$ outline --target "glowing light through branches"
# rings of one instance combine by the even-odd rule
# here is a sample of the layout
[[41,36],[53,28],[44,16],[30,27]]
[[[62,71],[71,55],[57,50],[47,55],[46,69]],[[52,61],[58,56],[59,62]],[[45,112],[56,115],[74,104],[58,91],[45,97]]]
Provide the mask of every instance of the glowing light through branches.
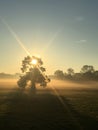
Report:
[[34,59],[30,62],[34,65],[38,64],[37,63],[37,60],[35,59]]

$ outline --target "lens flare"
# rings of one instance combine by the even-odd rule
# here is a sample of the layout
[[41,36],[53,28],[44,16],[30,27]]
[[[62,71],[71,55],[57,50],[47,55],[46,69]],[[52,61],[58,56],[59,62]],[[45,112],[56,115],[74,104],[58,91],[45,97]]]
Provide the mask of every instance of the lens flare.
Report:
[[56,39],[63,30],[63,28],[61,28],[57,30],[51,38],[47,43],[46,45],[45,43],[45,46],[42,51],[43,54],[46,52]]
[[10,25],[0,16],[0,18],[5,26],[6,26],[9,31],[16,40],[17,42],[28,55],[31,56],[31,55],[28,51],[24,45],[21,41],[19,37],[13,30],[11,27],[12,26],[8,26]]

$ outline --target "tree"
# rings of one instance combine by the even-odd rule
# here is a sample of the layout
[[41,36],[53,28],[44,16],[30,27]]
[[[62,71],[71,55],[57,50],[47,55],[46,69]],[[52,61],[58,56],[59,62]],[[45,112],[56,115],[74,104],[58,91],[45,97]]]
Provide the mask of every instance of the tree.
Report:
[[82,78],[86,80],[90,80],[94,79],[94,67],[90,65],[84,65],[81,69]]
[[24,88],[26,87],[28,81],[32,82],[31,83],[31,88],[35,89],[36,86],[35,85],[36,83],[40,83],[41,86],[45,87],[50,80],[43,72],[47,71],[46,70],[42,65],[43,65],[43,63],[41,59],[37,57],[33,56],[32,57],[28,56],[27,57],[26,56],[22,62],[22,66],[21,70],[24,75],[22,76],[20,76],[20,78],[17,83],[18,83],[18,86]]
[[81,69],[81,73],[87,73],[88,72],[93,73],[94,71],[94,67],[90,65],[84,65]]
[[94,75],[98,77],[98,71],[96,71],[95,70]]
[[97,80],[98,82],[98,71],[97,69],[94,73],[94,80]]
[[58,79],[63,79],[64,78],[64,74],[62,70],[56,70],[54,73],[55,77],[60,78]]
[[82,79],[82,77],[81,73],[75,73],[74,75],[74,79],[78,81]]
[[68,68],[67,70],[68,74],[69,75],[73,76],[74,74],[74,70],[72,68]]

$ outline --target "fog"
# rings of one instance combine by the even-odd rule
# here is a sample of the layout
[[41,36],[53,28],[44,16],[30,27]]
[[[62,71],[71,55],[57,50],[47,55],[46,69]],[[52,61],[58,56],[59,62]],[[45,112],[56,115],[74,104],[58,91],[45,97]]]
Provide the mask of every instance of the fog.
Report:
[[17,87],[17,79],[0,79],[0,89],[5,89],[8,88],[6,89],[10,88],[8,89],[15,88]]
[[[93,88],[96,88],[97,90],[98,86],[98,82],[89,81],[85,82],[75,82],[69,81],[65,80],[67,81],[59,80],[53,80],[55,79],[51,80],[51,82],[47,84],[47,87],[46,88],[54,87],[60,89],[80,89],[84,88],[82,89],[87,88],[91,88],[89,89]],[[0,89],[3,88],[1,89],[8,88],[6,89],[10,88],[8,89],[13,88],[18,88],[18,87],[17,83],[18,79],[0,79]],[[39,89],[42,87],[38,84],[36,85],[38,90]]]
[[85,82],[87,81],[84,82],[75,82],[69,81],[65,80],[67,81],[59,80],[52,80],[49,84],[49,86],[53,86],[57,88],[63,88],[61,89],[66,88],[74,88],[72,89],[77,88],[91,88],[94,87],[92,88],[96,87],[94,88],[98,87],[98,82],[90,81]]

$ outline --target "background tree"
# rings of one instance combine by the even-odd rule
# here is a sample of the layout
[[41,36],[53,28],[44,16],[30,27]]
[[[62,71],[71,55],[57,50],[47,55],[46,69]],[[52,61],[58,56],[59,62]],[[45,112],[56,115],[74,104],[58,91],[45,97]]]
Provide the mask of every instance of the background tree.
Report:
[[91,65],[84,65],[81,69],[81,73],[85,73],[89,72],[93,73],[94,71],[94,67]]
[[64,79],[64,74],[62,70],[56,70],[54,73],[55,77],[60,79]]
[[97,80],[98,82],[98,71],[97,69],[94,73],[94,80]]
[[94,79],[94,71],[95,71],[93,66],[91,65],[84,65],[81,69],[82,78],[85,80],[90,80]]
[[98,81],[98,70],[95,70],[93,66],[91,65],[85,65],[81,68],[80,72],[76,73],[75,74],[74,69],[70,68],[67,69],[67,73],[66,71],[64,74],[62,70],[56,70],[54,73],[54,77],[58,78],[59,79],[64,79],[76,81],[80,81],[85,80],[83,81],[89,80],[93,80]]
[[74,70],[72,68],[68,68],[67,71],[68,75],[69,75],[73,76],[74,74]]

